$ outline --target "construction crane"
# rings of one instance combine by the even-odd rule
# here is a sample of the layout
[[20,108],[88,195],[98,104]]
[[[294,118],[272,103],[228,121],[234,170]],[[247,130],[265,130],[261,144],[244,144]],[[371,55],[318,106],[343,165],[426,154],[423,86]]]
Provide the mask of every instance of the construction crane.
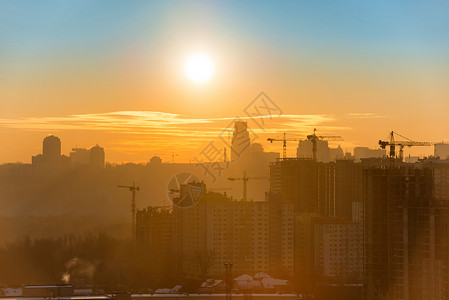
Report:
[[[379,140],[379,144],[382,149],[386,149],[387,145],[388,146],[390,147],[389,156],[392,159],[396,158],[396,146],[399,146],[399,157],[398,157],[402,162],[403,158],[403,150],[405,146],[409,147],[416,146],[431,146],[437,144],[434,142],[420,142],[414,141],[408,138],[403,136],[397,132],[391,131],[387,138],[387,140]],[[396,135],[406,140],[401,141],[395,140],[395,135]]]
[[128,190],[132,192],[131,206],[132,222],[131,234],[131,236],[133,239],[135,235],[136,225],[136,201],[135,197],[136,195],[136,191],[140,191],[140,187],[135,185],[134,181],[132,186],[118,185],[116,186],[120,188],[125,188],[130,189]]
[[320,140],[340,140],[342,139],[341,136],[320,136],[316,135],[316,128],[314,128],[313,133],[312,135],[307,135],[307,140],[311,141],[312,142],[312,146],[313,160],[316,161],[317,159],[317,141]]
[[287,139],[286,134],[284,131],[283,136],[283,138],[282,139],[276,138],[269,138],[266,140],[272,143],[274,142],[272,141],[282,141],[283,143],[283,157],[285,160],[286,156],[287,141],[300,141],[300,139],[292,138],[288,138]]
[[243,177],[239,178],[235,178],[231,177],[227,179],[230,181],[237,181],[241,180],[243,183],[243,200],[246,201],[247,201],[247,184],[248,180],[269,179],[267,178],[269,177],[248,177],[246,171],[243,171]]

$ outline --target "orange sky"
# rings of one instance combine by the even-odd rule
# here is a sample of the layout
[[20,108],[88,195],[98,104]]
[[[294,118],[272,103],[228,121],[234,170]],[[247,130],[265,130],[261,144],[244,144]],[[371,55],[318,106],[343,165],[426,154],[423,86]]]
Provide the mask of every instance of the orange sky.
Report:
[[[266,133],[249,123],[258,135],[258,140],[267,150],[281,152],[281,145],[266,143],[266,137],[275,137],[286,131],[303,137],[316,127],[322,135],[341,135],[345,141],[337,142],[350,152],[354,146],[377,147],[377,141],[393,130],[417,141],[449,141],[449,123],[445,120],[449,110],[449,82],[448,39],[444,29],[446,7],[421,8],[415,5],[404,12],[403,7],[371,8],[356,6],[346,9],[326,1],[326,6],[295,4],[272,5],[264,3],[257,6],[232,2],[226,4],[195,2],[175,5],[162,2],[123,4],[107,6],[82,1],[62,3],[49,1],[35,7],[11,2],[2,3],[5,37],[0,49],[0,162],[31,162],[31,156],[41,152],[43,138],[50,133],[61,137],[63,154],[68,154],[73,147],[90,147],[98,143],[105,148],[107,162],[143,162],[155,155],[171,161],[171,153],[177,153],[176,161],[189,161],[210,141],[220,141],[218,135],[235,117],[245,117],[244,108],[263,90],[282,109],[283,115],[266,123]],[[215,73],[208,82],[195,83],[185,76],[183,68],[188,57],[198,52],[207,53],[215,63]],[[406,149],[406,154],[432,154],[432,147]],[[291,142],[288,148],[289,155],[294,155],[297,146]]]

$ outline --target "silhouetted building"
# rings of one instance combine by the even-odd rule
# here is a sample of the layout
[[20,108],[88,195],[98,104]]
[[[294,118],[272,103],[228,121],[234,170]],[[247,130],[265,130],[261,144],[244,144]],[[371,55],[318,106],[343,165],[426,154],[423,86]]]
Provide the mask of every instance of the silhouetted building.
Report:
[[405,156],[404,159],[405,162],[408,163],[414,163],[418,162],[420,158],[418,157],[420,156],[412,156],[408,155],[410,156]]
[[[279,158],[279,153],[275,152],[265,152],[261,144],[257,143],[253,143],[250,147],[250,160],[246,169],[241,171],[247,171],[247,176],[258,180],[250,179],[247,185],[248,191],[248,199],[259,201],[265,201],[265,194],[269,189],[269,164]],[[234,194],[233,192],[234,197],[241,198],[242,185],[241,181],[229,182],[228,185],[233,188]],[[242,172],[235,172],[230,176],[238,177],[242,177]]]
[[265,152],[262,145],[258,143],[253,143],[250,147],[250,152],[251,154],[250,159],[250,163],[248,171],[253,174],[264,175],[268,175],[268,167],[271,162],[275,162],[279,157],[279,153],[275,152]]
[[250,151],[250,138],[247,125],[247,122],[241,121],[236,121],[234,124],[234,129],[232,138],[231,155],[231,162],[235,164],[240,165],[244,169],[247,164],[249,164],[251,154]]
[[369,167],[364,170],[364,244],[365,260],[364,265],[365,299],[447,299],[449,283],[448,278],[449,212],[448,199],[441,198],[441,201],[435,201],[434,192],[438,189],[435,184],[435,169],[427,167],[422,167],[403,164],[395,167]]
[[42,154],[39,154],[35,156],[32,156],[32,164],[35,165],[43,164],[50,165],[59,165],[61,162],[61,142],[59,138],[53,135],[48,135],[50,136],[45,137],[43,141],[43,150]]
[[[317,140],[316,143],[317,151],[316,155],[317,161],[322,162],[329,162],[330,160],[330,152],[328,144],[328,141],[322,140]],[[313,143],[309,140],[303,140],[298,142],[297,153],[297,157],[300,158],[309,158],[309,159],[313,158]]]
[[340,159],[344,159],[344,155],[343,150],[340,145],[336,148],[331,148],[329,149],[330,153],[330,161],[335,161]]
[[95,168],[104,168],[105,156],[104,149],[97,144],[97,145],[89,149],[83,148],[73,148],[70,154],[70,160],[72,166],[86,166],[88,165]]
[[361,282],[362,277],[363,255],[362,247],[363,243],[363,227],[361,223],[349,221],[342,218],[330,217],[320,217],[315,213],[299,213],[294,215],[294,278],[297,288],[303,292],[308,292],[312,291],[317,282],[329,282],[350,283]]
[[32,163],[33,167],[41,169],[43,174],[58,172],[61,167],[66,168],[72,165],[90,165],[99,168],[104,168],[104,149],[97,145],[91,148],[90,150],[82,148],[73,148],[69,157],[61,154],[61,142],[59,138],[53,135],[50,135],[43,139],[43,153],[32,157]]
[[293,258],[294,238],[293,240],[294,228],[294,222],[293,203],[283,200],[280,194],[270,194],[267,195],[269,209],[268,212],[269,217],[268,220],[269,224],[268,228],[269,232],[268,239],[269,263],[268,273],[283,278],[288,278],[292,276],[294,271]]
[[233,274],[254,274],[258,272],[267,272],[268,268],[268,206],[266,202],[246,201],[236,201],[222,194],[211,192],[203,193],[197,204],[189,207],[180,208],[174,205],[173,212],[175,225],[174,230],[174,257],[176,257],[178,274],[189,278],[209,278],[215,276],[223,276],[225,272],[225,262],[229,260],[233,263]]
[[362,223],[349,221],[342,218],[328,217],[317,217],[312,219],[313,251],[313,275],[316,280],[322,282],[357,283],[361,283],[363,274],[363,228]]
[[310,159],[292,158],[284,158],[270,164],[270,198],[278,194],[275,199],[281,199],[283,202],[292,203],[294,213],[317,213],[324,216],[335,216],[335,194],[334,190],[335,168],[335,163],[324,163],[316,162]]
[[172,212],[166,207],[148,207],[142,210],[137,210],[136,215],[136,243],[137,247],[149,253],[149,255],[153,255],[158,257],[167,256],[171,254],[172,236],[173,232],[172,227]]
[[293,267],[294,283],[300,292],[306,293],[312,291],[315,283],[314,268],[314,238],[312,222],[313,218],[317,217],[317,213],[296,213],[294,216],[294,246],[292,251],[293,257]]
[[449,159],[449,144],[445,143],[434,144],[434,155],[435,157],[439,157],[441,159]]
[[72,150],[69,155],[71,162],[72,165],[88,165],[90,160],[90,152],[88,149],[84,148],[72,148]]
[[363,167],[361,163],[358,163],[353,160],[337,160],[335,167],[335,216],[341,217],[347,220],[353,220],[353,203],[362,203],[363,195]]
[[[316,144],[317,148],[317,153],[316,157],[318,162],[325,162],[325,163],[333,161],[337,159],[343,159],[344,155],[343,151],[340,145],[336,148],[330,148],[327,140],[317,140]],[[303,140],[298,142],[297,153],[296,158],[313,158],[313,143],[309,140]]]
[[360,162],[361,159],[366,158],[382,158],[386,156],[386,150],[384,149],[371,149],[367,147],[355,147],[354,150],[354,157],[356,162]]
[[149,163],[152,165],[158,165],[162,164],[162,159],[158,156],[154,156],[151,158]]
[[431,159],[425,159],[418,162],[417,166],[425,168],[429,168],[433,170],[434,185],[433,192],[434,201],[435,205],[440,206],[449,207],[449,160]]
[[48,163],[58,163],[61,155],[61,142],[59,138],[53,135],[50,135],[43,139],[43,151],[42,153]]
[[[288,158],[278,160],[270,165],[270,191],[268,195],[270,220],[270,258],[274,265],[281,265],[280,257],[292,257],[292,272],[294,281],[299,290],[306,292],[312,291],[317,281],[323,281],[334,282],[338,280],[353,283],[360,282],[362,276],[358,269],[362,264],[362,231],[363,169],[365,165],[380,163],[369,160],[363,163],[356,163],[352,160],[339,160],[326,163],[316,162],[311,159]],[[293,247],[281,239],[293,234]],[[283,213],[284,205],[291,205],[292,210],[290,214]],[[292,229],[287,229],[289,224],[293,224]],[[286,252],[281,254],[282,249]]]
[[89,163],[92,167],[97,168],[104,168],[105,161],[105,157],[104,148],[100,147],[97,143],[97,145],[91,148],[89,152]]

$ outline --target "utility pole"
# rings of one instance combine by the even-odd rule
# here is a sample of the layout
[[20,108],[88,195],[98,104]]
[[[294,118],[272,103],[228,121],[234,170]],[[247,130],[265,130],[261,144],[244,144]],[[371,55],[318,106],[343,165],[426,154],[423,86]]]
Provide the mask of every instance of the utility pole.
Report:
[[231,300],[232,298],[232,268],[233,264],[232,264],[229,259],[224,265],[226,273],[225,275],[226,287],[226,300]]

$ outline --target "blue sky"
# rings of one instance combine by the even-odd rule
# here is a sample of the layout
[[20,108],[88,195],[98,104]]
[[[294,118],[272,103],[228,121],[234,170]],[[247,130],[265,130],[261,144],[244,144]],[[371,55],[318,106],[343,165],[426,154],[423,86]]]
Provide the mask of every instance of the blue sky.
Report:
[[[334,120],[325,134],[343,134],[348,146],[366,145],[374,146],[377,139],[393,129],[417,140],[440,140],[448,138],[449,126],[444,122],[449,106],[449,1],[157,1],[20,1],[0,0],[0,119],[9,124],[22,119],[55,117],[65,119],[78,114],[100,114],[123,111],[147,111],[180,114],[187,118],[230,117],[241,115],[243,107],[261,91],[268,93],[288,115],[325,115]],[[197,50],[209,53],[217,64],[213,81],[201,86],[192,84],[181,72],[184,61]],[[36,145],[40,143],[44,129],[25,130],[0,127],[0,138],[6,140],[12,136],[25,136]],[[4,146],[0,150],[0,162],[13,160],[17,150]],[[60,131],[59,136],[67,135],[68,143],[80,144],[71,133]],[[359,113],[370,118],[348,120],[345,116]],[[29,157],[33,152],[23,145],[22,157]],[[99,134],[92,133],[91,139],[94,144]],[[344,134],[338,133],[336,128],[349,130]]]
[[[295,53],[298,48],[307,50],[316,45],[321,45],[327,51],[339,49],[355,53],[375,52],[390,53],[442,54],[448,50],[449,5],[447,1],[259,1],[84,1],[1,1],[0,6],[0,26],[2,58],[7,54],[25,55],[72,54],[100,51],[104,53],[113,52],[112,47],[119,47],[123,43],[135,40],[152,39],[163,41],[165,33],[182,32],[186,29],[196,33],[224,34],[236,39],[249,39],[253,42],[258,42],[282,52]],[[167,32],[163,28],[168,19],[172,28]]]

